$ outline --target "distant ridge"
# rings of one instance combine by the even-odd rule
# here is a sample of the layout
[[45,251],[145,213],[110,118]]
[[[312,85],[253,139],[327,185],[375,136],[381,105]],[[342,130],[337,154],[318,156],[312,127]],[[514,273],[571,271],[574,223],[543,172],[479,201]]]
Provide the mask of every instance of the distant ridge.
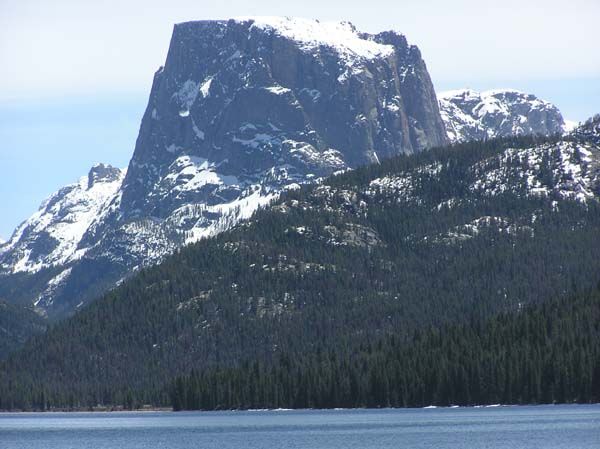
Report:
[[485,91],[480,93],[470,89],[461,89],[438,93],[440,111],[446,127],[448,138],[451,142],[460,142],[518,135],[545,135],[560,134],[568,131],[576,125],[571,122],[566,123],[557,107],[546,101],[542,100],[531,94],[524,93],[514,89],[497,89]]

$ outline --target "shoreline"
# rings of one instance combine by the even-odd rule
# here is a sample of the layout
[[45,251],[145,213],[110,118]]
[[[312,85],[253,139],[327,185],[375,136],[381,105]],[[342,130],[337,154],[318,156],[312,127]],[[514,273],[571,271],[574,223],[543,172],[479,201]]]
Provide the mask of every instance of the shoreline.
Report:
[[413,411],[420,410],[489,409],[516,407],[538,407],[561,406],[600,406],[600,403],[541,403],[539,404],[484,404],[460,406],[456,405],[444,406],[438,406],[432,405],[421,407],[389,407],[371,408],[367,407],[357,408],[287,408],[265,409],[232,409],[210,410],[180,410],[176,411],[171,407],[144,407],[136,409],[125,409],[118,407],[102,407],[71,409],[33,410],[0,410],[0,415],[16,414],[65,413],[87,413],[91,414],[100,413],[172,413],[201,412],[205,413],[224,412],[284,412],[317,411],[325,412],[336,411],[386,411],[409,410]]

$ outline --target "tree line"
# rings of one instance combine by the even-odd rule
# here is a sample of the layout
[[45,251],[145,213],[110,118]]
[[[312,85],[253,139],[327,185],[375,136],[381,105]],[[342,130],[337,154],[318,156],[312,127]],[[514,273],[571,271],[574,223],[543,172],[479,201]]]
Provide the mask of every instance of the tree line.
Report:
[[490,320],[416,332],[410,341],[402,341],[392,334],[375,342],[356,347],[299,354],[280,354],[271,361],[249,361],[235,367],[194,371],[175,380],[172,387],[172,405],[175,410],[199,410],[271,408],[410,407],[488,404],[587,403],[600,401],[600,289],[589,294],[529,307],[514,313],[498,315]]

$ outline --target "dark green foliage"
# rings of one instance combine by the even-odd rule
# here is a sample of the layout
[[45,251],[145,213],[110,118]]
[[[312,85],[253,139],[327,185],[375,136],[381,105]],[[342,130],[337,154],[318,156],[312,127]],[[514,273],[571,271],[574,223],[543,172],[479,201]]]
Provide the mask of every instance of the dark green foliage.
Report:
[[[71,318],[52,327],[46,335],[34,339],[0,366],[0,408],[85,407],[101,404],[170,404],[172,379],[195,370],[199,376],[213,376],[214,388],[235,388],[217,382],[219,372],[243,373],[275,369],[288,357],[292,366],[305,376],[286,385],[306,391],[306,397],[293,399],[298,405],[317,405],[318,390],[334,375],[320,373],[320,357],[328,361],[335,353],[339,370],[359,359],[365,368],[342,382],[354,397],[351,404],[382,405],[388,400],[395,404],[416,404],[415,391],[421,391],[422,403],[447,401],[476,402],[478,397],[456,389],[465,383],[447,385],[439,398],[426,396],[425,386],[434,384],[428,379],[402,387],[410,390],[392,401],[388,395],[396,378],[381,377],[375,367],[385,363],[391,347],[408,352],[435,339],[435,334],[414,339],[415,332],[485,320],[497,314],[516,312],[525,306],[557,298],[570,297],[593,287],[600,271],[600,208],[596,200],[583,204],[558,198],[526,196],[516,188],[494,197],[474,192],[468,186],[476,179],[471,166],[501,153],[506,147],[528,147],[541,142],[531,138],[472,143],[394,159],[331,178],[324,184],[290,192],[269,210],[260,211],[250,221],[216,237],[185,248],[158,266],[143,270]],[[388,174],[407,175],[411,180],[411,197],[387,191],[368,192],[370,180]],[[251,400],[241,396],[229,401],[215,400],[205,407],[231,406],[273,403],[260,398],[262,386],[253,387]],[[483,217],[490,217],[487,225],[465,238],[450,237],[461,227]],[[434,362],[438,353],[432,352],[415,361],[417,365]],[[563,399],[550,395],[549,400],[574,400],[565,384]],[[466,367],[457,370],[458,379],[472,379]],[[313,372],[295,364],[296,357],[315,367]],[[281,403],[292,404],[289,390],[268,393],[289,396]],[[442,167],[435,176],[426,168],[433,163]],[[497,359],[510,372],[513,359]],[[547,183],[557,182],[549,168]],[[455,199],[452,208],[439,204]],[[370,394],[365,378],[378,394]],[[340,391],[332,391],[331,396],[342,398]],[[179,397],[177,406],[184,407],[185,401]],[[414,376],[427,373],[416,369]],[[381,351],[369,346],[382,345]]]
[[494,403],[519,404],[570,402],[588,403],[600,401],[600,290],[590,294],[529,307],[517,312],[498,316],[484,322],[474,321],[464,324],[418,332],[408,341],[400,341],[394,336],[386,337],[373,344],[367,343],[350,348],[295,354],[281,354],[270,362],[255,361],[232,368],[215,368],[176,378],[172,388],[172,401],[174,409],[306,408],[361,407],[410,407],[488,404]]
[[42,334],[46,329],[46,324],[43,319],[36,314],[33,310],[19,305],[14,305],[0,299],[0,360],[8,356],[9,353],[22,346],[26,339],[34,335]]
[[30,293],[40,294],[47,286],[48,281],[60,273],[60,269],[55,267],[47,268],[35,273],[31,273],[23,272],[7,274],[0,274],[0,298],[10,299],[9,303],[23,305],[28,305],[30,300]]

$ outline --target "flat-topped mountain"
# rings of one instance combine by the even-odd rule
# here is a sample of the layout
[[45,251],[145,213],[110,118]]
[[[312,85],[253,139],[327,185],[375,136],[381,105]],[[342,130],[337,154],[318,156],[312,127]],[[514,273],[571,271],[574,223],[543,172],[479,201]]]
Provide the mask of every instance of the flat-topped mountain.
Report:
[[[156,72],[134,151],[126,175],[108,167],[94,169],[86,179],[51,196],[39,212],[18,228],[9,243],[0,249],[0,293],[13,301],[36,305],[40,313],[59,318],[75,310],[140,267],[156,262],[185,244],[222,232],[274,199],[283,190],[337,172],[399,154],[416,152],[448,142],[436,95],[420,51],[402,35],[392,31],[375,34],[362,33],[346,22],[332,23],[301,19],[269,17],[180,23],[175,26],[165,65]],[[70,203],[101,188],[103,195],[83,200],[89,207],[75,207],[71,214]]]

